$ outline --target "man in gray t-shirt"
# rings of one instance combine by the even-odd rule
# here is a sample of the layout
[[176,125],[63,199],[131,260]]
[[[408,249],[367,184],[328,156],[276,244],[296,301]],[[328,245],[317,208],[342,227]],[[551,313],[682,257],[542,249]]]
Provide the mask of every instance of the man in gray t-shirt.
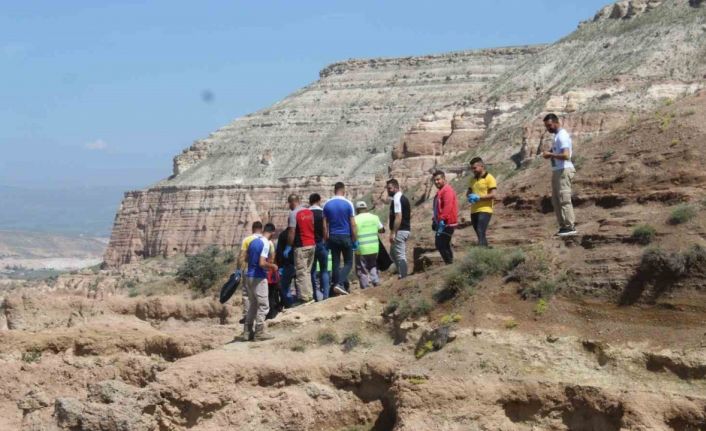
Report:
[[551,151],[544,151],[543,157],[551,161],[552,171],[552,202],[557,220],[560,228],[557,235],[562,237],[576,235],[574,212],[571,199],[572,195],[572,182],[575,175],[575,168],[571,160],[573,153],[572,141],[568,132],[561,127],[558,117],[554,114],[549,114],[543,119],[546,130],[555,135]]

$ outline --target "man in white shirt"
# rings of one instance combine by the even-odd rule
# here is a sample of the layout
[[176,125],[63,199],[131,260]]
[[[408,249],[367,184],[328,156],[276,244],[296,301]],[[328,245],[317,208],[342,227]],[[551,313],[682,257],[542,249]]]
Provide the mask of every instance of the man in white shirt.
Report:
[[544,124],[547,131],[555,135],[551,151],[544,151],[543,157],[551,161],[552,171],[552,202],[559,226],[558,236],[562,237],[576,235],[574,212],[571,199],[572,195],[572,182],[575,175],[575,168],[571,160],[573,152],[571,137],[567,131],[561,127],[558,117],[553,113],[547,115],[544,119]]

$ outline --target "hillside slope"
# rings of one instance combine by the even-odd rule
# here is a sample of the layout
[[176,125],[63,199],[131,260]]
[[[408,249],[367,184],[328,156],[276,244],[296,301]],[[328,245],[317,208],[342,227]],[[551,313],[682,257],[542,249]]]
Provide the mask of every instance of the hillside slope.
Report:
[[212,243],[228,249],[238,243],[250,221],[260,219],[282,224],[286,217],[281,205],[289,192],[329,194],[334,180],[345,180],[351,185],[349,192],[353,198],[381,196],[381,180],[391,174],[411,187],[426,179],[430,170],[441,165],[457,173],[457,165],[471,153],[481,154],[494,161],[521,161],[534,155],[547,137],[536,120],[546,110],[565,115],[577,141],[614,130],[636,113],[651,109],[662,99],[692,94],[702,87],[706,73],[706,8],[687,0],[619,2],[557,43],[544,47],[499,49],[400,59],[352,60],[323,69],[321,79],[272,107],[235,121],[175,157],[173,176],[149,189],[127,193],[117,214],[105,261],[110,267],[154,256],[193,253]]
[[[550,168],[539,158],[517,171],[498,173],[501,195],[490,229],[491,250],[474,247],[474,234],[465,219],[453,238],[457,256],[454,266],[439,266],[434,251],[415,263],[415,274],[400,282],[388,274],[381,286],[342,297],[288,310],[270,322],[273,341],[255,343],[229,342],[240,331],[240,297],[224,307],[213,298],[168,295],[141,297],[139,287],[170,267],[161,259],[123,266],[121,270],[61,277],[54,286],[38,286],[6,295],[0,308],[0,424],[12,429],[107,430],[376,430],[412,431],[423,430],[692,431],[706,428],[706,191],[703,167],[706,156],[706,91],[695,96],[668,103],[605,136],[586,141],[576,148],[578,170],[575,191],[579,236],[562,240],[553,236],[556,226],[548,199]],[[433,246],[429,203],[414,207],[414,247],[423,252]],[[632,232],[642,224],[655,229],[647,244]],[[125,297],[127,286],[138,287],[134,298]],[[454,182],[461,195],[465,184],[461,177]],[[692,215],[673,221],[687,207]],[[468,207],[462,206],[462,217],[468,219]]]

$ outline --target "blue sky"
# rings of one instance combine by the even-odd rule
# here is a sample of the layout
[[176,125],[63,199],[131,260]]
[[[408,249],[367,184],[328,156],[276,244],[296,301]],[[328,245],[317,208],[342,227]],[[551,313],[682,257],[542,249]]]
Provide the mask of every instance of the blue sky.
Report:
[[40,188],[62,188],[102,186],[131,188],[144,187],[170,174],[172,157],[199,138],[240,116],[264,107],[318,78],[318,71],[329,63],[353,57],[402,56],[489,47],[552,42],[573,31],[579,22],[592,16],[607,0],[550,0],[440,1],[270,1],[51,1],[4,1],[0,21],[0,185]]

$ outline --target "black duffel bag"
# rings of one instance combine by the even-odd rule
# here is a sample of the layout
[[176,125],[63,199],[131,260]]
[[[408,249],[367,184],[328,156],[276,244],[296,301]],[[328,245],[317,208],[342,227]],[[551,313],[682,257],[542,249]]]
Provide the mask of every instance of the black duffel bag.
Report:
[[233,295],[237,289],[241,281],[241,271],[235,271],[229,278],[226,282],[222,287],[220,293],[220,303],[223,304],[229,300]]

